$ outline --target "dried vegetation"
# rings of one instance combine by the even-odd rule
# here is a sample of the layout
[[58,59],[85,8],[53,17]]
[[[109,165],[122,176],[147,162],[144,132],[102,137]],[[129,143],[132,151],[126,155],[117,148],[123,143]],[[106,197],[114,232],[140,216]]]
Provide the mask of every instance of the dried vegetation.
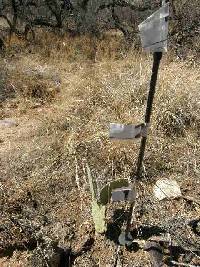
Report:
[[[1,61],[0,103],[1,107],[0,114],[1,118],[13,117],[18,125],[10,128],[2,128],[0,134],[0,201],[1,207],[0,244],[1,266],[66,266],[69,253],[74,266],[115,266],[116,258],[126,266],[150,266],[148,254],[139,248],[122,249],[121,254],[117,253],[115,243],[123,215],[120,207],[108,206],[108,232],[106,236],[95,235],[91,215],[89,186],[85,167],[87,162],[100,187],[108,181],[119,178],[126,178],[135,173],[139,142],[111,142],[108,137],[108,126],[110,122],[135,123],[143,121],[152,62],[151,56],[132,50],[126,51],[123,39],[119,36],[99,40],[86,36],[81,37],[57,36],[53,33],[43,32],[34,45],[18,44],[24,49],[16,54],[16,46],[11,46]],[[153,182],[162,177],[173,177],[180,184],[183,195],[191,196],[198,201],[200,194],[199,168],[200,154],[200,95],[199,91],[200,79],[200,64],[195,61],[181,61],[169,53],[162,62],[145,160],[145,173],[143,179],[137,183],[138,193],[135,215],[137,220],[138,238],[142,240],[164,232],[170,234],[174,245],[173,257],[176,261],[198,264],[200,240],[188,223],[194,219],[199,219],[200,208],[196,202],[181,199],[161,202],[157,202],[152,193]],[[165,259],[166,265],[170,258],[166,249]]]

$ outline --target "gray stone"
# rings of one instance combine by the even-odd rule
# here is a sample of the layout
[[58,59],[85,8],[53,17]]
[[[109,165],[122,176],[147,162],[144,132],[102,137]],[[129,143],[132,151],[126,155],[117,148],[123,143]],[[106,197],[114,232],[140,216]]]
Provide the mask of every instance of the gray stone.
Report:
[[177,198],[182,196],[181,192],[180,187],[176,181],[175,180],[167,179],[161,179],[157,181],[154,187],[154,193],[155,197],[159,199],[159,200],[168,199],[172,199]]
[[123,246],[127,245],[125,246],[131,246],[131,245],[133,242],[133,238],[131,234],[129,232],[126,237],[126,233],[124,232],[122,232],[119,237],[118,240],[119,244]]

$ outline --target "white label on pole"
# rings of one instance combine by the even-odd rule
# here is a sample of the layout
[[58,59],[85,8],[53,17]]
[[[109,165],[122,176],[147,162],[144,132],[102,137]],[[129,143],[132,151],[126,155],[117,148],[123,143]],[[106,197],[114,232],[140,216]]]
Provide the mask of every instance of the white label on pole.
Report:
[[154,13],[143,22],[139,25],[140,34],[141,38],[142,46],[146,51],[155,52],[166,52],[167,50],[168,27],[169,6],[169,3],[163,5],[159,10]]
[[123,188],[119,188],[112,191],[112,200],[113,202],[126,201],[132,202],[135,201],[136,197],[136,192],[130,188],[128,187],[121,187]]
[[113,123],[110,124],[110,129],[109,134],[110,138],[117,139],[131,139],[138,138],[142,136],[146,136],[147,134],[147,126],[144,125],[146,124],[132,125],[128,125]]

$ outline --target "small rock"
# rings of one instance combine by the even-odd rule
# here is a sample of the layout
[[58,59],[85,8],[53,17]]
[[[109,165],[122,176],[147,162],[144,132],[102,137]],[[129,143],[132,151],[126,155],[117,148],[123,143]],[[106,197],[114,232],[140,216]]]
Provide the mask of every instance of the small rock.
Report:
[[147,242],[144,248],[144,250],[148,251],[149,253],[151,262],[153,267],[159,267],[163,266],[163,250],[159,243],[151,241],[152,242]]
[[200,218],[193,220],[188,223],[191,227],[194,233],[198,235],[199,237],[200,235]]
[[175,180],[162,179],[157,181],[154,187],[154,193],[155,197],[159,199],[159,200],[168,199],[172,199],[176,198],[181,197],[181,192],[180,188],[178,184]]
[[39,108],[43,105],[40,103],[34,103],[32,107],[34,109]]
[[196,229],[198,233],[199,232],[200,234],[200,222],[198,222],[197,225]]
[[0,120],[0,127],[10,127],[17,126],[18,125],[15,120],[11,119],[3,119],[5,120]]
[[131,234],[129,233],[128,233],[127,237],[125,232],[121,232],[120,237],[119,235],[118,241],[120,245],[125,246],[125,245],[127,246],[131,246],[133,242],[133,238]]

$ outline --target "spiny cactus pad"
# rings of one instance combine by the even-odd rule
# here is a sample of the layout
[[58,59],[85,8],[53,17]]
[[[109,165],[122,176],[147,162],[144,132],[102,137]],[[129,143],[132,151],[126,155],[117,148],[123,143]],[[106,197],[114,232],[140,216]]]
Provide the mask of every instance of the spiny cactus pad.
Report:
[[98,233],[103,233],[107,230],[105,221],[106,207],[97,203],[97,201],[93,200],[92,203],[92,215],[95,226],[95,231]]

